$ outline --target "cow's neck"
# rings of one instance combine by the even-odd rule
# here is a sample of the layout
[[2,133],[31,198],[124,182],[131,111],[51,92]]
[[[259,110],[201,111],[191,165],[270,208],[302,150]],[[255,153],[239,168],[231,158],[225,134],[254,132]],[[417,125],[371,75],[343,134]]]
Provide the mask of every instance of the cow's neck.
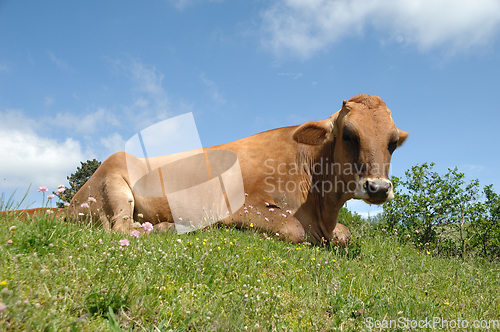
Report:
[[[316,220],[311,226],[316,229],[312,230],[321,242],[321,237],[329,241],[333,236],[333,232],[336,226],[339,213],[340,210],[349,197],[336,187],[336,182],[338,167],[331,167],[335,165],[334,154],[334,149],[335,145],[333,141],[332,143],[324,146],[322,148],[312,147],[303,148],[298,155],[299,157],[299,164],[305,164],[309,165],[309,172],[310,185],[307,199],[303,202],[310,205],[316,212]],[[333,186],[330,191],[329,184]]]
[[[333,232],[337,224],[339,212],[347,200],[342,193],[332,193],[323,200],[320,205],[320,218],[318,218],[319,227],[321,228],[322,233],[329,237],[333,237]],[[328,238],[329,241],[332,238]]]

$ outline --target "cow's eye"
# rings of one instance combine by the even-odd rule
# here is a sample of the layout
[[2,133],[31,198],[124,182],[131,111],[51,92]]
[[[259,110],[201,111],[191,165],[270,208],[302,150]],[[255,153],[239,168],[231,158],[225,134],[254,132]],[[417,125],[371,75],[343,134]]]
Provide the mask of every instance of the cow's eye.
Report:
[[349,143],[353,143],[354,141],[352,137],[348,133],[344,133],[342,138],[344,142]]
[[398,141],[396,140],[391,142],[390,142],[388,146],[388,149],[391,154],[393,153],[397,146]]

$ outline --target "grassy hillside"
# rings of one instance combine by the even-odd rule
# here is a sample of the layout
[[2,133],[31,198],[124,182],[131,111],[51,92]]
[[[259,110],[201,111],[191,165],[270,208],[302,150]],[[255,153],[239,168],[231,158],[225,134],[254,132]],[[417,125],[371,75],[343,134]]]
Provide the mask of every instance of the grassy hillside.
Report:
[[[417,250],[409,243],[402,243],[389,234],[377,233],[366,225],[355,232],[355,243],[347,250],[331,247],[289,244],[258,234],[254,230],[240,231],[233,229],[215,228],[179,236],[174,234],[146,234],[139,238],[106,232],[100,229],[57,222],[47,216],[33,221],[20,222],[14,217],[1,217],[0,222],[0,300],[3,310],[0,314],[0,331],[104,331],[108,330],[161,331],[328,331],[332,330],[353,331],[368,330],[378,324],[396,324],[402,330],[427,319],[436,328],[445,326],[445,330],[457,330],[449,326],[450,322],[462,324],[466,320],[471,331],[474,323],[495,329],[492,320],[499,320],[500,306],[499,287],[499,264],[482,261],[465,261],[435,257],[425,249]],[[126,237],[131,243],[122,247],[118,241]]]

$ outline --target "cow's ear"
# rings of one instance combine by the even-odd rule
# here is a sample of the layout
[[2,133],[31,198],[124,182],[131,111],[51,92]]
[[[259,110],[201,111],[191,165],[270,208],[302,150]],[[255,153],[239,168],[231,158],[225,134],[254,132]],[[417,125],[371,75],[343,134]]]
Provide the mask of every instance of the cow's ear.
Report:
[[304,124],[298,127],[295,131],[293,135],[294,140],[299,143],[307,144],[312,145],[318,145],[323,144],[325,140],[327,140],[332,133],[333,127],[333,123],[329,120],[322,121],[311,121]]
[[409,133],[401,130],[399,129],[397,129],[399,134],[399,139],[397,145],[398,146],[400,146],[405,141],[408,136]]

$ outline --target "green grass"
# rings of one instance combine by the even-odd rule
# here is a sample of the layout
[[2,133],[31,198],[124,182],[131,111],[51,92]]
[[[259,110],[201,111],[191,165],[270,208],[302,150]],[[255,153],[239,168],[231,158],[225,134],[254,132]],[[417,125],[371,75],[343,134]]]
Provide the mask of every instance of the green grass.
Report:
[[[49,216],[32,221],[21,222],[12,216],[0,218],[0,301],[7,307],[0,315],[0,330],[13,331],[187,331],[328,331],[332,330],[353,331],[368,330],[366,323],[371,320],[423,320],[438,317],[448,320],[499,320],[500,306],[499,288],[500,280],[498,263],[435,257],[424,249],[418,250],[408,243],[401,243],[387,234],[377,233],[367,227],[353,234],[358,236],[346,255],[343,249],[322,246],[292,245],[257,234],[253,230],[239,231],[235,229],[215,228],[182,235],[154,233],[135,238],[88,227],[53,221]],[[130,246],[122,247],[117,242],[125,237],[130,240]]]

